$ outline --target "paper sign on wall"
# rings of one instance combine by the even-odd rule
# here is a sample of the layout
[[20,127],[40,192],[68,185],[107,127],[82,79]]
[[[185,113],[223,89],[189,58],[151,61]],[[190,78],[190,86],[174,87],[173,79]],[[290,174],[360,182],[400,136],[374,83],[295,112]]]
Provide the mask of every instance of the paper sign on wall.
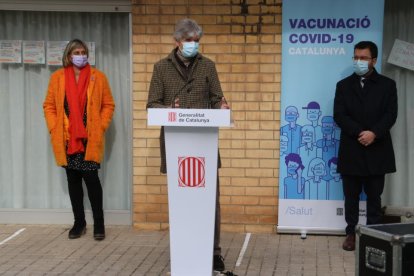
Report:
[[27,64],[45,64],[45,42],[43,41],[23,41],[23,62]]
[[21,40],[0,40],[0,63],[21,63],[22,59],[21,50],[22,52],[22,44]]
[[47,64],[49,65],[53,65],[62,66],[62,57],[66,46],[68,42],[69,41],[48,41],[47,44]]
[[388,63],[389,63],[414,71],[414,44],[397,39],[395,41],[389,57],[388,59]]

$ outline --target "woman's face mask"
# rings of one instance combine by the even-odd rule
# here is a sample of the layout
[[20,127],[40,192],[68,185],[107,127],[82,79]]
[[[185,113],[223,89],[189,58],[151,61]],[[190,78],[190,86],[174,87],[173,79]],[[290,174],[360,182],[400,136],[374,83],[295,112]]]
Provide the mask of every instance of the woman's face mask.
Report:
[[81,68],[85,67],[88,62],[88,57],[85,55],[72,55],[72,62],[76,67]]
[[72,64],[78,68],[82,68],[85,67],[88,62],[88,57],[86,51],[83,47],[77,47],[79,48],[75,48],[71,53],[71,60]]

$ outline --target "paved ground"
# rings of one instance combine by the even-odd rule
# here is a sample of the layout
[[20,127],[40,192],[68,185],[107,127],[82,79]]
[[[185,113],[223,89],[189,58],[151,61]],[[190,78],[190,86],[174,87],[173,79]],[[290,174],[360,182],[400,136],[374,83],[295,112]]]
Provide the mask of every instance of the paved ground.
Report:
[[[89,226],[86,235],[77,240],[67,240],[69,226],[43,225],[0,225],[0,275],[161,275],[167,275],[169,270],[169,237],[168,232],[146,232],[138,231],[126,226],[113,226],[107,227],[107,238],[103,241],[98,242],[93,239],[91,226]],[[355,260],[353,252],[345,252],[340,248],[344,237],[334,236],[309,236],[303,241],[299,235],[251,234],[249,242],[244,254],[240,255],[247,234],[222,233],[222,248],[226,266],[226,270],[231,270],[239,276],[246,275],[254,276],[259,275],[313,275],[317,276],[330,275],[354,275]]]

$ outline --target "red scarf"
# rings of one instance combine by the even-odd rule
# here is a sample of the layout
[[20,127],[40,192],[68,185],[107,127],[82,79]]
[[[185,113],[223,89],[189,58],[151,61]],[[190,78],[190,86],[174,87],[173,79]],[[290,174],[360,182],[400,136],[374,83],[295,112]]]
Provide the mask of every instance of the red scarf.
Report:
[[90,66],[88,63],[84,68],[80,69],[80,74],[77,83],[76,80],[73,66],[65,67],[65,90],[69,108],[69,131],[70,137],[67,149],[67,154],[81,153],[85,151],[83,140],[87,138],[87,133],[83,122],[83,118],[85,110],[85,106],[87,101],[87,92],[90,76]]

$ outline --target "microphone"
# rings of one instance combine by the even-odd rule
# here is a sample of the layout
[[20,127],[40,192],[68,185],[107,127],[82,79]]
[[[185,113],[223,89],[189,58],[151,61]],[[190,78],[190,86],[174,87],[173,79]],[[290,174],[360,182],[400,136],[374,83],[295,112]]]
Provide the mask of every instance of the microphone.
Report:
[[194,78],[192,78],[186,82],[174,95],[172,99],[171,104],[172,108],[175,108],[175,100],[177,97],[186,87],[187,86],[193,81],[194,81]]

